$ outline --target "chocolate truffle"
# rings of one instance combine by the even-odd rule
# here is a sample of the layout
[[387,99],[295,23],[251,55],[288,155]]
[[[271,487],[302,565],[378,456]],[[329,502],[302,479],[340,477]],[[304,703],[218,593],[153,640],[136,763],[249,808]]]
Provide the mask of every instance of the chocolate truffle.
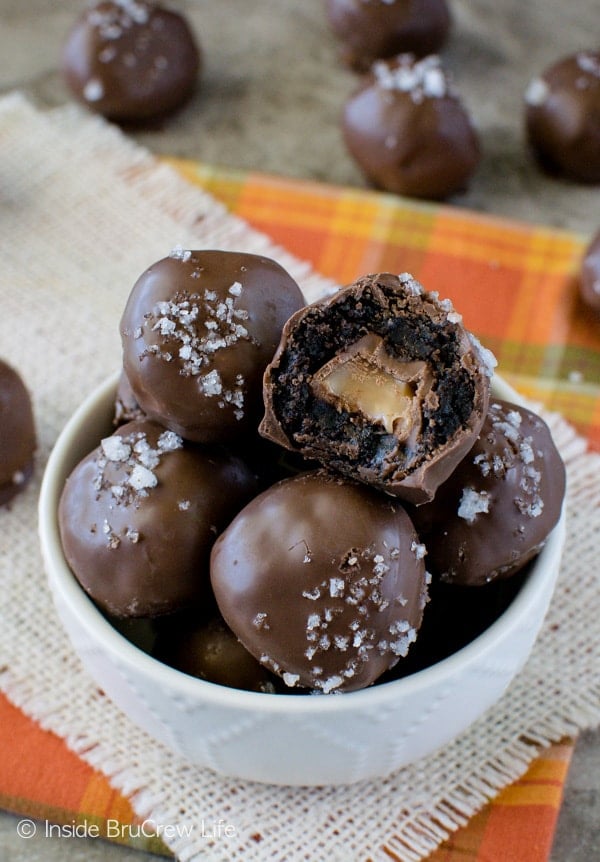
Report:
[[396,502],[367,488],[319,470],[281,481],[255,498],[240,512],[216,542],[211,553],[211,579],[216,599],[225,621],[251,653],[290,687],[299,686],[326,693],[347,691],[366,687],[407,654],[420,626],[427,595],[424,549],[405,510]]
[[583,301],[588,306],[596,311],[600,312],[600,231],[598,231],[585,250],[582,262],[580,278],[580,294]]
[[384,273],[364,276],[335,295],[298,311],[286,324],[279,347],[264,376],[265,415],[259,429],[263,436],[341,473],[416,504],[432,499],[438,485],[445,480],[474,443],[487,411],[493,356],[464,328],[461,317],[447,300],[440,301],[436,292],[427,292],[409,275]]
[[525,122],[528,141],[542,168],[549,173],[584,183],[600,183],[600,51],[582,51],[559,60],[530,82],[525,94]]
[[255,427],[262,412],[262,375],[276,348],[285,320],[305,303],[298,285],[279,264],[263,256],[225,251],[196,251],[176,249],[171,256],[159,261],[142,274],[133,287],[121,320],[124,368],[136,400],[145,414],[189,440],[204,443],[242,437]]
[[377,61],[359,89],[347,100],[342,117],[342,131],[348,151],[371,183],[381,189],[406,196],[436,200],[445,198],[465,190],[478,165],[480,157],[479,141],[468,114],[436,56],[429,56],[417,62],[412,55],[403,54],[390,61]]
[[75,97],[96,112],[112,120],[122,122],[141,122],[164,115],[179,107],[191,96],[197,81],[201,64],[201,53],[194,35],[185,19],[176,12],[147,0],[105,0],[90,6],[75,23],[68,36],[63,50],[62,69],[67,84]]
[[467,586],[478,586],[515,574],[540,551],[549,533],[559,520],[565,489],[565,469],[547,426],[539,416],[524,407],[494,399],[477,441],[467,456],[450,477],[437,491],[434,501],[410,511],[422,541],[428,546],[427,562],[432,574],[449,583]]
[[366,70],[374,60],[388,57],[401,53],[412,53],[419,57],[435,53],[442,47],[447,38],[451,22],[451,18],[446,0],[328,0],[326,10],[328,21],[333,31],[342,43],[342,59],[349,65],[358,70]]
[[255,492],[255,478],[241,461],[183,442],[179,436],[152,422],[144,421],[124,424],[80,462],[68,478],[59,503],[59,526],[63,548],[68,564],[81,585],[103,610],[117,617],[151,617],[172,612],[189,605],[204,605],[212,601],[208,567],[210,550],[217,535]]
[[33,472],[36,444],[36,433],[32,405],[29,393],[22,379],[16,370],[0,359],[0,506],[6,505],[25,487]]
[[219,616],[193,627],[175,624],[159,634],[153,653],[157,659],[187,674],[218,684],[239,689],[269,693],[275,693],[275,687],[271,673],[248,652]]

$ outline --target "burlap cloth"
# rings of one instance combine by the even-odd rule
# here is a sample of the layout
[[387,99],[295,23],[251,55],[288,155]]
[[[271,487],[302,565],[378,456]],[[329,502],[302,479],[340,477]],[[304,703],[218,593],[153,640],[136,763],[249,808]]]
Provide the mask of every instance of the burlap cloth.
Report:
[[[139,816],[167,824],[196,825],[190,836],[169,841],[180,859],[276,860],[389,859],[385,847],[407,862],[423,858],[501,788],[522,774],[540,747],[600,721],[600,571],[597,540],[600,530],[600,455],[586,453],[584,444],[559,416],[547,416],[568,466],[568,538],[558,588],[543,630],[528,664],[496,708],[445,750],[386,779],[343,788],[287,789],[223,779],[206,770],[188,765],[146,736],[100,693],[84,671],[57,621],[45,580],[36,533],[36,500],[46,457],[66,419],[87,393],[121,364],[117,322],[133,282],[146,267],[175,247],[217,247],[266,253],[279,260],[299,280],[309,300],[332,286],[227,211],[209,196],[187,184],[112,127],[71,107],[41,113],[17,94],[0,100],[0,355],[20,370],[33,394],[40,440],[36,478],[9,511],[0,512],[0,685],[21,709],[57,734],[131,798]],[[201,826],[223,820],[235,827],[234,838],[207,836]]]

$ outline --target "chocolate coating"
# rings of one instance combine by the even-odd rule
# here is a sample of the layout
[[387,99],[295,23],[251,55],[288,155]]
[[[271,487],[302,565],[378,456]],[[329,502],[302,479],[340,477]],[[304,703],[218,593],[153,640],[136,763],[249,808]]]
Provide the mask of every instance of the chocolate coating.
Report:
[[185,673],[217,684],[245,690],[274,693],[275,689],[271,673],[248,652],[221,618],[217,617],[193,627],[178,627],[166,630],[159,635],[153,653],[156,658]]
[[432,573],[448,583],[476,587],[515,574],[540,551],[549,533],[560,517],[565,490],[565,469],[547,426],[539,416],[523,407],[499,400],[493,400],[481,432],[473,448],[447,481],[438,489],[434,501],[410,511],[417,530],[428,551],[427,564]]
[[431,500],[437,488],[471,448],[479,432],[487,410],[490,380],[494,359],[462,325],[462,319],[448,300],[440,301],[435,293],[427,293],[408,273],[401,276],[385,273],[365,276],[333,296],[298,311],[286,324],[278,350],[266,371],[264,383],[265,415],[258,430],[263,436],[339,472],[416,504]]
[[411,55],[401,55],[392,61],[377,61],[361,86],[347,101],[342,116],[342,130],[347,149],[369,181],[377,187],[397,194],[426,199],[443,199],[465,190],[479,163],[480,157],[479,141],[468,114],[436,57],[431,55],[417,62]]
[[424,550],[404,509],[397,503],[358,484],[347,482],[321,470],[281,481],[254,499],[240,512],[216,542],[211,553],[211,579],[216,600],[226,622],[249,651],[290,687],[299,686],[327,693],[358,689],[369,685],[407,653],[419,630],[427,595]]
[[531,81],[525,95],[525,122],[528,141],[542,168],[548,172],[568,179],[585,183],[600,183],[600,51],[589,50],[564,57],[548,68],[538,77]]
[[117,427],[132,421],[142,420],[146,418],[137,401],[127,377],[123,371],[119,379],[115,400],[113,424]]
[[96,112],[112,120],[126,122],[140,122],[166,114],[182,105],[192,95],[201,68],[201,53],[195,37],[186,20],[178,13],[146,0],[104,0],[85,10],[70,30],[63,49],[62,70],[67,84],[75,97]]
[[581,298],[591,309],[600,312],[600,229],[590,242],[585,251],[582,262],[579,285]]
[[342,43],[342,59],[349,65],[358,70],[366,70],[374,60],[388,57],[401,53],[412,53],[420,58],[436,52],[446,43],[451,23],[451,17],[446,0],[328,0],[326,7],[327,19],[333,31]]
[[226,251],[183,251],[179,249],[144,272],[133,287],[121,320],[124,368],[136,400],[146,415],[190,440],[204,443],[242,437],[255,428],[262,410],[262,375],[276,348],[284,323],[304,302],[299,286],[278,263],[262,256]]
[[35,451],[37,445],[35,424],[32,405],[29,393],[19,373],[0,358],[0,506],[6,505],[25,487],[33,472]]
[[173,612],[189,605],[205,605],[212,602],[208,566],[210,549],[217,535],[255,492],[255,478],[240,460],[184,443],[178,436],[155,423],[146,421],[125,424],[78,464],[67,480],[59,503],[59,526],[64,553],[70,568],[84,589],[107,612],[118,617],[150,617]]

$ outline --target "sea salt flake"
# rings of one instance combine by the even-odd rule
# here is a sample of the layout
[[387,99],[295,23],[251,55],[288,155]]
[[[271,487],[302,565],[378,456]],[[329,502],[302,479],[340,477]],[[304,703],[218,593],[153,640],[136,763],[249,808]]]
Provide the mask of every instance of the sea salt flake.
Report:
[[223,391],[222,381],[219,372],[215,369],[214,369],[202,377],[201,385],[203,393],[209,397],[220,395]]
[[110,437],[104,438],[101,442],[101,447],[104,454],[109,461],[118,462],[125,462],[131,456],[131,446],[119,435],[114,435]]
[[343,678],[338,675],[334,675],[323,681],[324,682],[318,681],[318,687],[322,690],[324,694],[328,694],[332,691],[338,688],[343,682]]
[[192,255],[192,251],[188,249],[184,249],[181,245],[177,245],[170,251],[169,256],[170,258],[184,262],[189,261]]
[[156,487],[158,483],[156,475],[150,470],[145,467],[141,464],[137,464],[134,468],[128,479],[128,484],[136,490],[139,490]]
[[91,78],[86,83],[82,91],[84,99],[89,102],[96,102],[100,100],[104,97],[104,88],[102,83],[99,79]]
[[463,489],[461,500],[457,512],[458,517],[465,519],[468,523],[473,523],[477,515],[481,513],[485,513],[489,512],[490,496],[486,491],[479,492],[472,488],[468,487]]
[[417,560],[421,560],[426,556],[427,552],[426,545],[413,541],[411,545],[411,551],[414,553]]
[[345,582],[342,578],[332,577],[329,582],[329,593],[331,597],[342,597],[344,594]]
[[261,630],[269,630],[269,626],[267,621],[268,617],[267,612],[258,612],[255,616],[253,620],[253,624],[257,629]]
[[307,619],[306,629],[310,632],[319,627],[321,623],[321,619],[319,614],[310,614]]
[[172,431],[167,430],[160,434],[157,443],[158,447],[161,452],[166,452],[175,451],[183,447],[183,440],[181,436]]
[[550,93],[550,89],[547,83],[541,78],[534,78],[529,84],[525,92],[524,98],[526,103],[527,104],[533,107],[539,107],[545,103]]
[[344,653],[347,649],[349,644],[349,637],[344,635],[336,634],[333,639],[334,647],[340,651]]
[[294,687],[298,682],[300,678],[298,674],[294,674],[289,672],[283,672],[282,678],[285,684],[289,687]]

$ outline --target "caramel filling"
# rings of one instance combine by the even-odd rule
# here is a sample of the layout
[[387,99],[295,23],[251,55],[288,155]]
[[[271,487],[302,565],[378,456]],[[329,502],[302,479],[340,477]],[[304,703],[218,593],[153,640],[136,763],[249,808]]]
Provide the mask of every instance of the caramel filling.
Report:
[[422,404],[426,394],[431,389],[432,375],[426,362],[418,361],[402,362],[388,355],[382,339],[374,334],[368,334],[346,350],[338,354],[321,368],[313,377],[312,388],[317,396],[335,405],[339,411],[362,414],[368,421],[382,425],[386,432],[395,436],[401,441],[414,440],[420,433],[422,422]]

